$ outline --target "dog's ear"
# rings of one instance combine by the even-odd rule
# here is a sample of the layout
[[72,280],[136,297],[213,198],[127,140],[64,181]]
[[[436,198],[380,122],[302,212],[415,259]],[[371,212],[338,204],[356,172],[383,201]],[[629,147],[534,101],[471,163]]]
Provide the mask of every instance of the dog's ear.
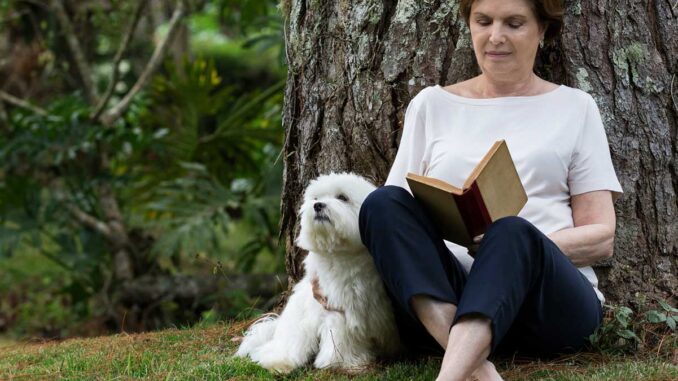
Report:
[[363,178],[369,182],[373,185],[377,187],[382,186],[385,181],[382,181],[377,175],[372,173],[370,174],[365,174],[357,172],[347,171],[343,171],[339,172],[333,172],[339,174],[353,175],[358,176]]
[[375,175],[370,175],[368,176],[364,176],[369,182],[378,187],[383,185],[383,183],[378,179],[377,179]]
[[383,185],[383,182],[378,178],[376,174],[366,174],[354,173],[357,175],[363,178],[375,186],[378,187]]

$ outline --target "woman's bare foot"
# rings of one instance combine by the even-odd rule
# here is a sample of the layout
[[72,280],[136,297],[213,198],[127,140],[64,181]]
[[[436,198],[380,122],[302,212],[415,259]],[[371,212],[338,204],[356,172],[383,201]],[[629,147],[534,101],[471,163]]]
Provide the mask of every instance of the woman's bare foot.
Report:
[[493,363],[486,360],[481,366],[476,369],[468,380],[469,381],[499,381],[503,380],[497,371]]

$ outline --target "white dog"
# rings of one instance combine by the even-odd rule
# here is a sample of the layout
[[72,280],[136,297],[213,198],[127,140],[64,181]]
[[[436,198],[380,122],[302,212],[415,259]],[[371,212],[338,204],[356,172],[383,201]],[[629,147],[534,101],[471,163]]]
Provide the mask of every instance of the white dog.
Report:
[[300,209],[301,231],[296,244],[309,252],[304,261],[305,276],[294,288],[287,305],[279,317],[262,318],[249,328],[235,356],[247,356],[269,370],[286,373],[306,364],[315,356],[314,366],[318,368],[334,367],[358,372],[378,356],[391,356],[400,349],[400,342],[390,303],[370,255],[361,242],[358,225],[358,213],[364,198],[376,188],[360,176],[343,173],[324,175],[311,182],[304,195],[304,202]]

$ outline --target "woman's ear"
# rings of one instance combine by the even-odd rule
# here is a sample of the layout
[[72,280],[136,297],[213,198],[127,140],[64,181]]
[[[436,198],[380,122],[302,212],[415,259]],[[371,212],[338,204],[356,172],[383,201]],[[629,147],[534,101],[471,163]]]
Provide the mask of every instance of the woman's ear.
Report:
[[539,23],[540,40],[544,40],[545,38],[545,34],[548,29],[549,25],[549,24],[548,20],[547,22]]

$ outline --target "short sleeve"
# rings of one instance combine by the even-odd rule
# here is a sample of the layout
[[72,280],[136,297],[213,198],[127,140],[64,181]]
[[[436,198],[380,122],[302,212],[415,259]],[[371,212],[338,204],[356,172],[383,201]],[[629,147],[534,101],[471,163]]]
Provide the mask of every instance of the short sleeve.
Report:
[[622,193],[622,189],[615,172],[612,162],[607,138],[598,107],[592,97],[588,95],[585,118],[574,147],[568,175],[568,184],[571,195],[575,195],[598,190],[608,190],[614,193],[614,199]]
[[418,174],[424,174],[426,167],[426,163],[424,157],[426,148],[425,121],[420,109],[419,97],[415,97],[409,104],[406,111],[403,126],[403,131],[397,154],[386,181],[386,185],[393,185],[401,187],[411,192],[405,178],[408,172],[412,172]]

